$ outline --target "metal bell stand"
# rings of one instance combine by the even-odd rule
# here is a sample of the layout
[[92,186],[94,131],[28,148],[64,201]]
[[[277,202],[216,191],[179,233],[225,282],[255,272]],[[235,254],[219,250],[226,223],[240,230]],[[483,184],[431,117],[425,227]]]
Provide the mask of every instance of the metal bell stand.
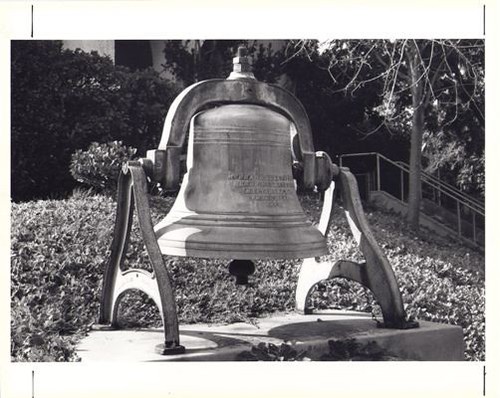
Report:
[[[191,119],[200,110],[222,103],[236,103],[260,105],[271,108],[288,117],[293,123],[298,134],[298,148],[292,148],[294,154],[300,161],[300,179],[305,188],[311,189],[315,187],[325,192],[323,207],[318,228],[325,238],[329,229],[334,201],[334,190],[340,191],[341,204],[352,232],[365,259],[362,264],[342,259],[334,263],[317,261],[313,258],[306,258],[301,266],[296,293],[296,309],[310,314],[306,305],[313,286],[322,280],[338,277],[350,279],[360,283],[372,291],[382,310],[384,327],[402,329],[418,327],[418,323],[406,319],[401,296],[392,268],[376,241],[365,218],[355,178],[348,169],[336,167],[324,152],[314,152],[310,123],[304,108],[296,97],[281,87],[258,82],[251,73],[247,58],[240,54],[234,59],[235,69],[228,79],[213,79],[197,83],[184,90],[175,100],[168,112],[162,137],[158,150],[148,151],[148,158],[126,163],[120,174],[118,184],[118,204],[110,258],[105,271],[100,308],[99,324],[105,327],[117,327],[118,306],[125,292],[130,289],[141,290],[154,300],[162,316],[164,328],[164,344],[158,347],[160,354],[182,354],[186,349],[180,344],[178,320],[172,281],[161,253],[151,219],[147,195],[147,177],[168,189],[177,188],[179,181],[180,154]],[[124,270],[123,261],[127,248],[135,208],[141,232],[154,273],[139,269]]]

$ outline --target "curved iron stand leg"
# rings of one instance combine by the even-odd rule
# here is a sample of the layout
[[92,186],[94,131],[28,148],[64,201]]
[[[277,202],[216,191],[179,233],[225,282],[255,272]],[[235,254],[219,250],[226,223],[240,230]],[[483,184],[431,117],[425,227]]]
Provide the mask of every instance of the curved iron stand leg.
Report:
[[[173,288],[170,276],[164,263],[155,235],[150,215],[150,209],[146,193],[147,191],[146,176],[140,162],[128,162],[120,174],[118,184],[118,197],[117,212],[110,258],[105,272],[100,307],[99,324],[117,327],[118,306],[125,292],[130,289],[137,289],[142,291],[152,298],[160,310],[164,327],[165,343],[158,347],[160,353],[164,355],[185,353],[185,348],[179,344],[179,331],[176,306]],[[134,199],[136,204],[139,225],[154,273],[139,269],[123,270],[123,260],[128,244],[133,215]]]
[[[302,312],[310,313],[311,309],[305,307],[313,286],[320,281],[336,277],[343,277],[360,283],[372,291],[382,310],[384,322],[378,326],[389,328],[405,329],[418,327],[418,322],[407,320],[401,296],[393,270],[386,257],[377,243],[364,214],[355,177],[348,169],[341,168],[337,180],[341,194],[343,208],[351,230],[366,261],[362,263],[340,260],[334,263],[328,262],[319,262],[312,258],[305,259],[301,267],[296,293],[296,309]],[[334,182],[326,192],[319,228],[322,233],[326,236],[331,220],[333,205],[333,196]]]

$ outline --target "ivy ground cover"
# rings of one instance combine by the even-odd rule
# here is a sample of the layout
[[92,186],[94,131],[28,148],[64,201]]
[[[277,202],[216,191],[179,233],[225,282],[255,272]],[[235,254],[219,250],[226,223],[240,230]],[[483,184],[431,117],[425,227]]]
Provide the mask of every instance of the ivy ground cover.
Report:
[[[65,200],[50,200],[12,204],[11,223],[11,356],[13,361],[78,361],[75,346],[97,320],[102,277],[110,246],[115,214],[115,202],[107,196],[80,194]],[[398,216],[367,208],[367,217],[378,241],[393,267],[402,293],[407,313],[417,319],[460,325],[464,331],[466,347],[467,360],[484,360],[485,352],[484,331],[484,255],[448,240],[432,236],[425,231],[416,233],[406,228]],[[195,259],[165,258],[174,281],[180,323],[208,322],[227,323],[241,321],[258,322],[258,317],[275,312],[294,310],[294,295],[300,261],[259,261],[248,286],[236,286],[228,272],[226,262]],[[369,293],[358,284],[338,279],[317,284],[310,303],[317,308],[341,308],[365,311],[379,315],[379,308]],[[159,312],[152,302],[141,294],[132,292],[123,300],[120,310],[120,319],[124,327],[162,326]],[[331,259],[361,259],[341,211],[337,208],[328,241]],[[126,266],[149,267],[137,226],[133,227],[129,251],[125,261]],[[158,222],[172,204],[172,199],[152,197],[152,222]],[[314,220],[319,210],[319,203],[311,197],[302,197],[304,207]]]

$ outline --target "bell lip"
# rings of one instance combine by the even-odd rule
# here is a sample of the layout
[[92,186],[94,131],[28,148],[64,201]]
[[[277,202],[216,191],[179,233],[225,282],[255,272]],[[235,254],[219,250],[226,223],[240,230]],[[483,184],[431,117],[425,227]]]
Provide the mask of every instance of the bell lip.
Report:
[[240,259],[296,259],[317,257],[328,253],[327,241],[324,235],[309,222],[299,223],[294,222],[288,223],[277,222],[271,218],[267,223],[257,224],[253,222],[237,224],[227,225],[223,222],[206,224],[195,219],[194,225],[185,225],[185,219],[170,224],[161,222],[157,227],[156,234],[160,250],[164,255],[203,258]]

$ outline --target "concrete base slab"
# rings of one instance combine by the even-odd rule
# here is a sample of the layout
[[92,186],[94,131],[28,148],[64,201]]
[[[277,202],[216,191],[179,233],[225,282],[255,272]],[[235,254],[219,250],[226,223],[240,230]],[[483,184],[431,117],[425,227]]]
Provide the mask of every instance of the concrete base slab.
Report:
[[329,351],[328,340],[341,340],[354,337],[360,343],[376,342],[390,353],[404,360],[418,360],[441,361],[464,360],[464,345],[462,329],[458,326],[420,321],[420,328],[403,330],[377,328],[376,323],[369,314],[330,310],[307,315],[297,314],[276,315],[258,320],[257,324],[239,323],[224,325],[198,324],[180,326],[180,334],[181,344],[187,348],[185,354],[168,356],[161,355],[155,352],[155,347],[163,342],[163,329],[154,329],[122,330],[93,330],[79,345],[77,351],[83,362],[98,361],[220,361],[235,360],[239,353],[250,350],[252,346],[262,342],[280,345],[284,343],[294,344],[297,351],[307,351],[307,356],[313,360],[318,359]]

